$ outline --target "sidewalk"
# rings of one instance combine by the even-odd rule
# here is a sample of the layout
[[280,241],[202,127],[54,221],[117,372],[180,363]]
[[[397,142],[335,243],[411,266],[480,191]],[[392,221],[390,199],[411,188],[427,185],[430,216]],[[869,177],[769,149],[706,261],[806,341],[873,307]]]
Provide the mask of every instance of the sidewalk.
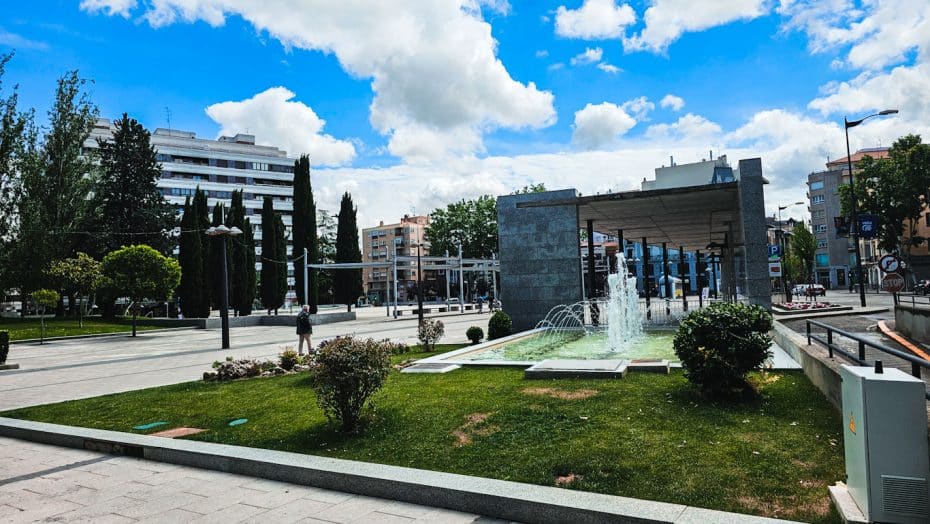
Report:
[[[295,522],[450,523],[471,523],[480,518],[476,515],[350,494],[144,460],[39,444],[0,437],[0,523],[21,523],[41,521],[70,522],[173,522],[220,523],[245,522],[282,523]],[[499,522],[485,517],[481,522]]]

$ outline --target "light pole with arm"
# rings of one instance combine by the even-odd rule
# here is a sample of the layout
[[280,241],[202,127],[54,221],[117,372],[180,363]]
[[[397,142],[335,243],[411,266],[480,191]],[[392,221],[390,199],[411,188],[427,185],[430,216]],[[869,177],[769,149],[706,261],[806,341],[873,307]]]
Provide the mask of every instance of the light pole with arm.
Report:
[[221,294],[220,311],[222,327],[222,349],[230,349],[228,309],[228,282],[226,252],[226,236],[237,236],[243,232],[237,227],[229,228],[222,224],[205,230],[207,235],[213,237],[218,237],[222,240],[220,248],[221,253],[220,258],[222,267],[221,272]]
[[792,204],[778,206],[778,237],[781,253],[782,260],[781,277],[782,284],[786,299],[789,303],[791,300],[791,295],[785,274],[786,251],[785,246],[783,224],[781,220],[781,211],[797,205],[803,205],[805,202],[796,202]]
[[849,128],[857,126],[866,120],[873,117],[889,115],[898,113],[897,109],[890,109],[884,110],[857,120],[850,121],[844,116],[844,122],[847,153],[847,162],[849,174],[850,196],[850,226],[853,231],[853,235],[856,265],[856,273],[859,286],[860,300],[860,306],[866,307],[864,278],[863,280],[861,257],[861,250],[859,245],[858,206],[854,178],[849,139]]

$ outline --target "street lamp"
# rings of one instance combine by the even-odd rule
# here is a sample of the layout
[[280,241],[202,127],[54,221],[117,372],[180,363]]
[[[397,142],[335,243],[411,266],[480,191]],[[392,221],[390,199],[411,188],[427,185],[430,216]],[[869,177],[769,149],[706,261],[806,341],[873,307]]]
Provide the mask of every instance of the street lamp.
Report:
[[898,113],[898,109],[888,109],[872,114],[858,120],[850,121],[844,116],[844,120],[847,154],[847,161],[849,174],[851,213],[851,226],[853,229],[853,235],[855,254],[857,279],[859,284],[860,302],[862,307],[866,307],[864,278],[863,280],[861,257],[861,250],[859,244],[859,233],[857,203],[854,178],[849,139],[849,128],[857,126],[866,120],[873,117],[889,115]]
[[[804,205],[804,202],[799,201],[792,204],[782,205],[778,206],[778,239],[782,254],[783,259],[786,254],[783,225],[781,218],[781,211],[797,205]],[[790,294],[785,274],[784,262],[781,271],[781,280],[786,300],[790,302]]]
[[411,247],[417,247],[417,279],[416,283],[418,306],[418,325],[422,325],[424,318],[423,308],[422,285],[421,254],[422,248],[424,247],[428,248],[429,244],[421,241],[414,243]]
[[207,235],[213,237],[219,237],[221,240],[221,263],[222,267],[221,276],[221,296],[220,311],[222,326],[222,349],[230,349],[229,334],[228,303],[228,283],[226,251],[226,236],[237,236],[242,234],[242,230],[235,226],[230,228],[222,224],[205,230]]

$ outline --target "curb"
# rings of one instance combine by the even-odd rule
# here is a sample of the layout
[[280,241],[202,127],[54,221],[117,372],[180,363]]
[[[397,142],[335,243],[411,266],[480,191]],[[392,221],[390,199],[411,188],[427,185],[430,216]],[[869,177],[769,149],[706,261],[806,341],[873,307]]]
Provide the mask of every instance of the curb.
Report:
[[634,523],[736,523],[757,524],[783,522],[776,519],[709,510],[681,505],[432,471],[300,454],[195,441],[169,439],[144,435],[65,426],[0,417],[0,436],[48,444],[140,458],[388,499],[524,522],[554,523],[569,522],[581,524],[607,522]]
[[890,338],[891,338],[915,355],[926,360],[930,361],[930,356],[925,352],[913,344],[903,336],[895,331],[888,327],[885,321],[879,321],[878,326],[881,332]]
[[[43,339],[33,339],[11,340],[9,344],[24,344],[46,342],[50,342],[81,339],[92,338],[126,336],[131,335],[131,325],[129,331],[102,333],[94,334],[76,335],[57,337],[47,337]],[[164,328],[144,330],[138,330],[139,335],[140,334],[179,331],[183,330],[198,329],[196,326],[184,326],[186,327]]]

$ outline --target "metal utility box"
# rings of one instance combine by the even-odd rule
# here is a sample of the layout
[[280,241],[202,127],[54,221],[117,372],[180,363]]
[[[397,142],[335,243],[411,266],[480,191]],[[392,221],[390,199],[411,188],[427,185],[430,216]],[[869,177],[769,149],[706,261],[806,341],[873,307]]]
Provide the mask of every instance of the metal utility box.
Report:
[[845,456],[848,491],[869,521],[893,523],[930,523],[930,458],[928,454],[927,409],[924,381],[896,369],[889,368],[878,374],[873,368],[843,365],[841,369]]

